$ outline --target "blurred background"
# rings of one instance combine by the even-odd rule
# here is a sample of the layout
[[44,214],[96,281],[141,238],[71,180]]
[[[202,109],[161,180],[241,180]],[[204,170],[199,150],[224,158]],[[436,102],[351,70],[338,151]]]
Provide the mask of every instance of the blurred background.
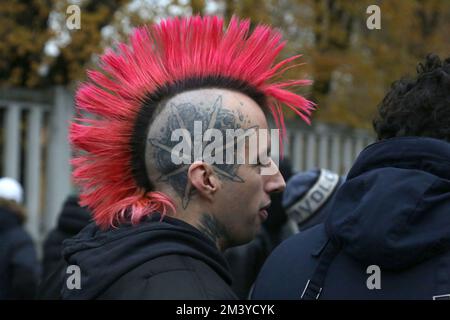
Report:
[[[104,48],[124,39],[133,27],[171,16],[216,14],[229,19],[234,14],[240,17],[251,18],[253,23],[263,22],[279,28],[288,41],[282,57],[302,53],[304,66],[289,70],[285,76],[289,78],[308,78],[314,80],[314,85],[300,91],[320,106],[313,116],[313,126],[307,126],[289,114],[287,142],[284,147],[295,171],[307,170],[315,167],[327,168],[344,175],[360,151],[375,140],[370,126],[377,106],[392,82],[404,75],[413,74],[415,65],[431,51],[445,58],[450,52],[450,1],[444,0],[349,1],[343,0],[177,0],[120,0],[90,1],[23,0],[21,1],[0,1],[0,175],[15,178],[24,186],[24,202],[28,217],[26,227],[39,247],[48,231],[54,227],[63,202],[68,195],[77,192],[71,183],[70,150],[67,138],[68,123],[73,114],[73,94],[79,82],[85,80],[85,70],[93,66]],[[380,29],[368,29],[367,21],[371,15],[366,9],[372,4],[380,7]],[[76,22],[77,7],[79,15],[79,27],[72,28]]]

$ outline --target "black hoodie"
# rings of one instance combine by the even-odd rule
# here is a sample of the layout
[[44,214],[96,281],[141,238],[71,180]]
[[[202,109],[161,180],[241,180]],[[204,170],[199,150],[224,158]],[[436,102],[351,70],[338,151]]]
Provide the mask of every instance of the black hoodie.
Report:
[[[116,229],[112,228],[103,232],[93,223],[84,228],[76,237],[64,241],[63,255],[66,262],[55,277],[50,278],[42,287],[41,298],[55,298],[59,296],[53,291],[55,278],[59,278],[56,288],[60,290],[60,297],[64,299],[236,299],[230,287],[231,281],[226,261],[213,242],[194,227],[182,221],[168,217],[161,218],[160,214],[153,214],[137,225],[125,224]],[[81,273],[80,289],[76,288],[75,269],[66,269],[70,265],[78,266]]]

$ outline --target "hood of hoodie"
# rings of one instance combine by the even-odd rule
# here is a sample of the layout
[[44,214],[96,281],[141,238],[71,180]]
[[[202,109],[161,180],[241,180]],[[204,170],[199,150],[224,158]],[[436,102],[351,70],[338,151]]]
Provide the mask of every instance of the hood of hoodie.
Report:
[[328,236],[341,244],[344,251],[355,259],[367,265],[375,264],[385,269],[396,270],[407,268],[450,249],[450,143],[432,138],[412,137],[402,137],[389,139],[372,144],[362,151],[348,175],[346,182],[341,186],[329,208],[329,216],[325,223]]
[[[62,299],[94,299],[119,278],[136,267],[150,260],[167,255],[176,254],[189,256],[204,262],[219,274],[227,283],[231,284],[231,277],[228,270],[228,266],[223,256],[216,247],[213,241],[192,226],[182,221],[168,217],[161,218],[161,214],[153,214],[137,225],[125,224],[118,228],[102,231],[92,222],[75,237],[64,241],[63,257],[68,264],[79,266],[81,273],[81,290],[70,290],[64,285],[62,291]],[[64,284],[69,275],[64,274]]]

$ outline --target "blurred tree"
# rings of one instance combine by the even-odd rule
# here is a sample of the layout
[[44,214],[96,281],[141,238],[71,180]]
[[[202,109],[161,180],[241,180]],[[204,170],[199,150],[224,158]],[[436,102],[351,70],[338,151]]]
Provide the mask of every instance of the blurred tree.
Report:
[[[101,29],[110,24],[116,11],[130,0],[82,1],[79,5],[81,9],[81,29],[68,30],[65,25],[66,9],[73,1],[39,0],[16,0],[7,3],[0,2],[0,15],[3,27],[0,31],[0,85],[31,87],[40,87],[58,84],[66,85],[75,80],[83,77],[85,67],[91,60],[93,54],[101,51]],[[46,54],[45,46],[52,42],[55,49],[59,51],[55,56]],[[56,30],[49,27],[49,19],[52,14],[56,25]],[[59,43],[57,41],[65,38],[67,43]]]
[[259,0],[225,0],[225,10],[224,14],[226,19],[229,20],[233,14],[238,15],[236,16],[247,18],[251,18],[251,22],[254,24],[259,23],[271,23],[271,14],[270,12],[274,1],[270,0],[261,1]]
[[[106,0],[102,1],[88,0],[75,1],[71,0],[16,0],[8,3],[0,2],[0,11],[3,27],[0,31],[0,85],[27,87],[32,88],[50,86],[57,84],[68,85],[84,78],[86,67],[92,67],[97,55],[103,51],[104,47],[113,45],[117,40],[124,40],[133,27],[144,23],[148,23],[163,17],[173,15],[202,14],[205,7],[205,0],[179,1],[175,0],[160,4],[154,2],[142,0]],[[81,14],[81,28],[70,30],[66,26],[66,20],[70,14],[66,13],[67,7],[73,4],[79,5]]]
[[192,9],[192,14],[198,14],[202,15],[205,7],[205,0],[190,0],[190,4]]
[[0,2],[0,18],[1,22],[0,35],[0,83],[3,84],[7,83],[14,86],[23,86],[30,87],[35,86],[40,82],[40,77],[38,73],[43,57],[42,53],[45,45],[51,35],[47,27],[47,22],[51,6],[51,0],[16,0],[12,1],[4,1]]
[[[286,56],[302,52],[305,66],[288,70],[286,77],[293,78],[297,77],[312,78],[315,82],[312,88],[299,88],[300,92],[309,95],[321,108],[313,115],[324,122],[343,123],[357,127],[369,127],[375,110],[391,82],[410,72],[413,66],[429,52],[434,52],[444,57],[450,53],[450,38],[446,32],[450,26],[450,1],[430,0],[404,0],[392,1],[370,0],[352,1],[340,0],[166,0],[158,2],[146,0],[82,0],[75,2],[81,7],[81,30],[68,30],[65,25],[67,7],[75,1],[69,0],[14,0],[7,3],[0,1],[0,15],[3,27],[0,31],[0,85],[32,87],[50,86],[56,84],[68,85],[74,81],[84,79],[85,69],[90,67],[104,47],[113,45],[116,40],[124,40],[133,26],[154,21],[167,16],[211,13],[224,15],[228,21],[233,14],[252,19],[253,23],[267,23],[278,27],[289,41],[282,55]],[[366,26],[366,7],[375,3],[381,7],[381,30],[369,30]]]
[[[320,118],[333,122],[344,122],[353,126],[369,127],[377,106],[382,99],[392,82],[406,75],[413,75],[415,64],[424,58],[427,53],[434,52],[444,57],[448,56],[450,52],[450,39],[445,33],[449,26],[450,2],[444,1],[402,0],[398,1],[376,1],[381,10],[381,30],[370,30],[365,26],[368,15],[364,13],[368,5],[374,1],[363,1],[357,3],[351,12],[354,18],[354,26],[351,30],[351,46],[344,51],[339,65],[333,70],[331,79],[334,84],[328,92],[323,92],[322,101],[323,110],[318,113]],[[315,67],[321,62],[313,57]]]
[[81,29],[68,30],[65,25],[66,13],[66,9],[71,3],[71,1],[55,1],[53,9],[62,19],[61,29],[56,32],[69,33],[69,40],[68,44],[61,47],[59,53],[55,58],[48,58],[49,70],[44,83],[49,84],[69,84],[74,80],[83,79],[86,67],[91,64],[93,55],[103,52],[102,43],[102,29],[111,24],[114,20],[115,13],[123,7],[129,0],[117,0],[95,1],[84,1],[80,4],[81,14]]
[[[342,123],[356,127],[369,127],[377,105],[381,100],[390,84],[404,75],[411,74],[415,64],[424,58],[427,53],[434,52],[446,58],[450,51],[450,38],[446,33],[450,26],[450,1],[428,0],[404,0],[392,1],[370,0],[353,1],[341,0],[294,0],[264,1],[265,6],[247,1],[242,1],[256,10],[246,10],[234,0],[225,0],[226,9],[225,13],[228,17],[232,12],[261,21],[270,22],[281,29],[289,41],[284,55],[291,55],[299,52],[303,53],[306,66],[289,70],[287,77],[308,77],[314,79],[314,84],[309,93],[310,97],[319,104],[319,110],[313,115],[323,121],[334,123]],[[367,6],[377,4],[381,10],[381,30],[369,30],[366,25],[366,21],[369,16],[366,12]]]

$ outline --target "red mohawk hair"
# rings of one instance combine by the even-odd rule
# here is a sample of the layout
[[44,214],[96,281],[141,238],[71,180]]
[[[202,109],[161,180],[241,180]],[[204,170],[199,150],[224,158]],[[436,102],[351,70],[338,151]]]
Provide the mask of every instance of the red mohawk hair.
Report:
[[[308,123],[314,104],[301,96],[287,90],[287,87],[310,84],[310,80],[295,80],[283,82],[272,82],[286,70],[288,64],[301,56],[295,56],[273,64],[285,44],[280,33],[267,26],[259,25],[250,33],[250,22],[233,17],[225,31],[223,19],[216,17],[171,18],[150,26],[135,29],[130,37],[130,44],[119,43],[114,51],[109,49],[100,58],[100,71],[88,71],[89,82],[82,84],[76,93],[76,104],[80,115],[70,126],[70,140],[78,155],[71,161],[74,167],[73,178],[81,187],[80,204],[89,207],[93,212],[96,223],[104,229],[130,218],[132,223],[138,223],[143,216],[157,211],[163,214],[174,209],[173,201],[165,194],[140,186],[133,171],[133,149],[132,144],[134,126],[147,97],[158,93],[163,87],[191,78],[223,77],[239,81],[253,88],[264,96],[277,126],[285,132],[281,105],[286,105]],[[82,116],[87,112],[95,116]]]

